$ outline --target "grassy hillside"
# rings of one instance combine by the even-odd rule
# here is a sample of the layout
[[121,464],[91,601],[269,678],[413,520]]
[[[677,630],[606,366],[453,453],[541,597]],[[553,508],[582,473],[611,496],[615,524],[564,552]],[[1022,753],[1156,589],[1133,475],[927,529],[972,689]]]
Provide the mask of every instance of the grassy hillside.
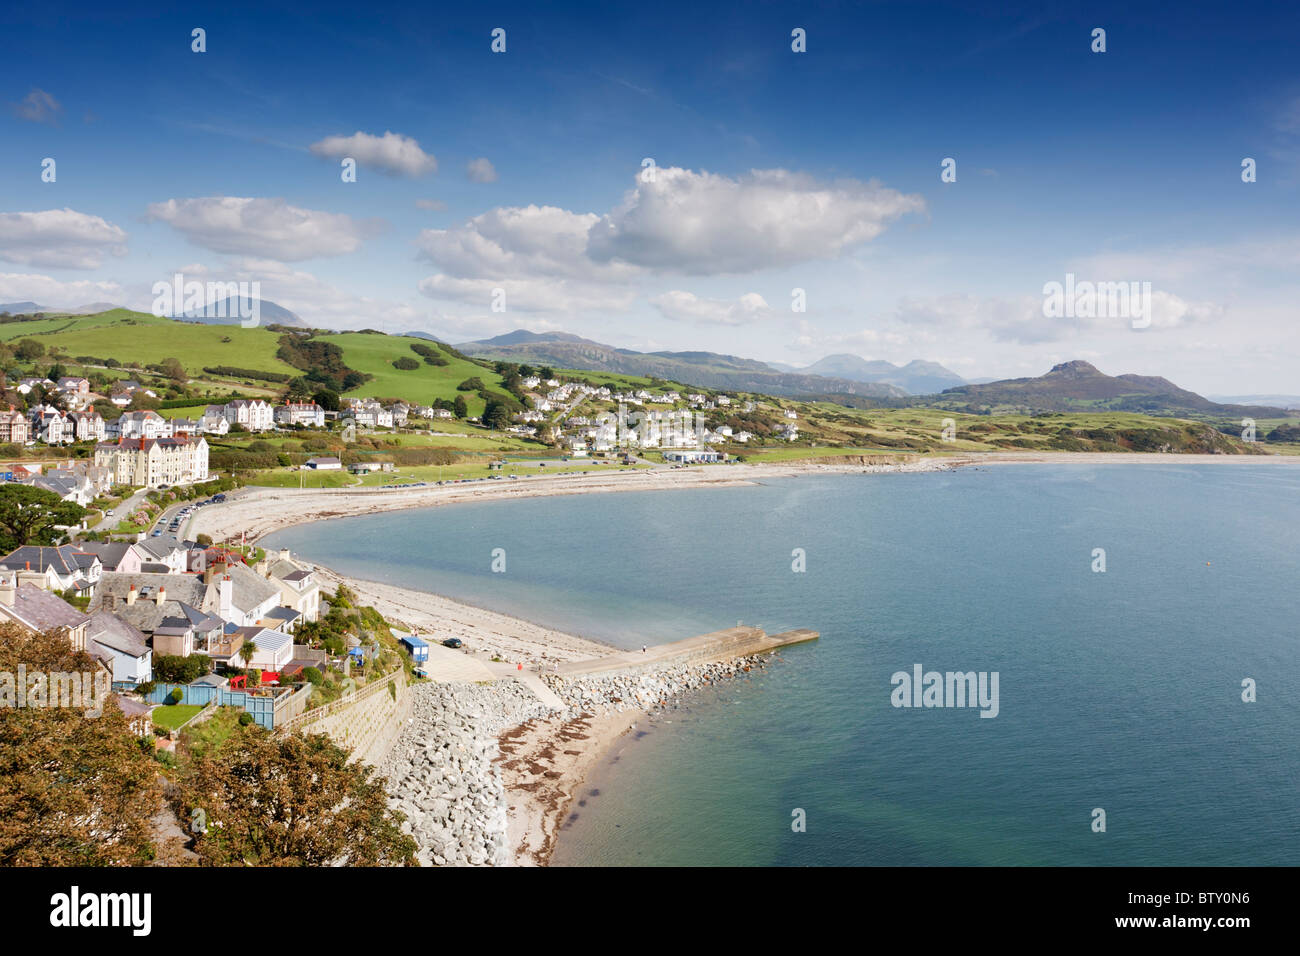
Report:
[[0,324],[0,342],[12,343],[27,337],[44,343],[47,349],[60,348],[71,357],[88,356],[149,364],[171,357],[178,359],[192,376],[201,377],[203,367],[222,365],[297,375],[293,368],[276,358],[278,334],[265,328],[245,329],[238,326],[222,326],[187,323],[117,308],[105,313],[83,316],[58,316],[38,321]]
[[[477,364],[443,353],[441,357],[449,363],[444,366],[429,366],[411,348],[412,343],[438,349],[436,344],[422,338],[358,332],[330,333],[322,338],[339,346],[349,367],[373,376],[372,380],[346,394],[360,396],[400,397],[411,403],[427,404],[438,398],[453,400],[460,394],[466,399],[470,415],[479,415],[486,402],[473,391],[459,392],[455,386],[472,377],[478,377],[490,391],[506,395],[500,376]],[[418,369],[400,370],[393,366],[393,361],[401,358],[415,359],[419,364]]]

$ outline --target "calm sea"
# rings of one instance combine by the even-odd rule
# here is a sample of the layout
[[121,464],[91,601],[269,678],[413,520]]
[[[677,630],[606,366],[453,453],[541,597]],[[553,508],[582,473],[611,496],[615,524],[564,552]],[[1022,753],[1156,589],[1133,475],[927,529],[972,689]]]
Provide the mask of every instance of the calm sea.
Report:
[[[1300,863],[1300,548],[1300,469],[1278,465],[1001,466],[937,474],[800,477],[749,487],[607,494],[492,502],[336,520],[285,530],[270,540],[345,573],[433,591],[627,647],[684,637],[743,622],[773,631],[804,626],[821,631],[820,642],[786,650],[775,665],[740,682],[700,694],[624,739],[589,781],[558,845],[557,864],[1031,864],[1244,865]],[[919,664],[924,670],[998,673],[999,713],[989,720],[970,708],[895,708],[890,676]],[[490,571],[496,548],[505,549],[506,573]],[[1247,677],[1258,685],[1255,703],[1241,699]],[[1093,830],[1094,810],[1105,810],[1105,833]],[[792,571],[795,549],[803,549],[806,571]],[[1093,571],[1101,548],[1106,571]]]

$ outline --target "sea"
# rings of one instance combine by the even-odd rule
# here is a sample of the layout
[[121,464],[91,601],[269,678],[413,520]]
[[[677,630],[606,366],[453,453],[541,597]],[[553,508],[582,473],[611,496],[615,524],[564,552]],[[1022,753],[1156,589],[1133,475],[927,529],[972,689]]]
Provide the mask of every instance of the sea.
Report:
[[[773,632],[804,626],[820,632],[818,641],[786,649],[744,678],[692,694],[620,739],[586,782],[562,828],[552,865],[1298,865],[1300,853],[1300,466],[1234,463],[1226,465],[1130,464],[995,465],[943,472],[780,477],[751,485],[488,501],[322,521],[285,529],[267,541],[350,575],[434,592],[623,647],[679,639],[745,622]],[[985,696],[959,694],[971,672]]]

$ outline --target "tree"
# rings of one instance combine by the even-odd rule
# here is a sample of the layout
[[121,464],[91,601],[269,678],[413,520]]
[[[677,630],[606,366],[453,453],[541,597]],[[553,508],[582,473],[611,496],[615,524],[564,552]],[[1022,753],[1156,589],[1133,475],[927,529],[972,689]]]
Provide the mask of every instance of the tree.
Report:
[[88,514],[86,509],[74,502],[66,502],[53,492],[24,485],[5,483],[0,488],[0,546],[6,553],[20,546],[30,544],[52,545],[58,536],[55,526],[73,526]]
[[[87,718],[85,707],[0,707],[0,866],[127,866],[147,864],[155,857],[150,819],[163,807],[156,763],[143,749],[112,696],[96,719]],[[28,674],[58,672],[85,674],[98,669],[95,660],[83,652],[74,652],[64,634],[35,634],[8,623],[0,625],[0,672],[16,673],[21,664]]]
[[161,366],[164,374],[171,380],[180,384],[184,384],[188,382],[188,376],[184,367],[177,358],[171,357],[163,359]]
[[46,349],[44,344],[32,338],[23,338],[17,345],[14,351],[15,357],[22,361],[33,361],[45,355]]
[[338,393],[329,389],[320,389],[313,394],[312,398],[314,402],[326,411],[338,411],[340,408],[340,399]]
[[415,370],[420,367],[420,363],[416,360],[407,356],[402,356],[394,360],[390,363],[398,370]]
[[495,399],[490,399],[487,403],[481,420],[484,426],[491,429],[498,430],[506,428],[510,422],[510,413],[505,404]]
[[475,376],[467,379],[463,381],[456,386],[457,390],[462,391],[476,391],[485,388],[484,384],[479,377]]
[[375,776],[373,768],[360,761],[348,763],[349,753],[322,734],[277,736],[252,725],[239,728],[216,752],[206,752],[191,762],[177,789],[177,811],[185,818],[207,820],[207,829],[196,836],[195,848],[202,862],[209,865],[281,865],[322,866],[415,865],[416,842],[400,828],[406,816],[389,808],[384,778]]
[[246,668],[258,649],[257,645],[253,641],[249,640],[242,644],[238,652],[239,655],[243,661]]
[[468,408],[467,403],[463,395],[457,395],[453,404],[453,413],[457,419],[464,419],[468,414]]

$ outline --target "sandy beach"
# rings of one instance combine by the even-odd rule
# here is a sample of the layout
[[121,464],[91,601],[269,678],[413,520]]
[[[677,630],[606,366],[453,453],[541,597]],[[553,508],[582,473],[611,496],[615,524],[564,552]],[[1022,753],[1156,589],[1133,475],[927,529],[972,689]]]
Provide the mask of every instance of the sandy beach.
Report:
[[[1300,457],[1142,454],[1008,452],[906,459],[886,456],[859,458],[851,463],[795,462],[776,465],[741,465],[571,474],[402,489],[245,489],[233,494],[227,503],[198,510],[188,533],[208,533],[217,541],[256,540],[276,530],[308,521],[466,502],[587,493],[741,486],[769,479],[813,475],[926,471],[1014,464],[1211,464],[1300,465]],[[650,715],[636,706],[598,711],[568,708],[506,727],[495,739],[500,752],[494,761],[508,804],[505,854],[514,865],[547,865],[565,818],[593,766],[627,733]],[[615,655],[617,648],[428,592],[347,576],[317,565],[326,590],[344,582],[397,627],[443,638],[456,635],[483,655],[522,664],[534,673],[548,673],[556,663]]]

